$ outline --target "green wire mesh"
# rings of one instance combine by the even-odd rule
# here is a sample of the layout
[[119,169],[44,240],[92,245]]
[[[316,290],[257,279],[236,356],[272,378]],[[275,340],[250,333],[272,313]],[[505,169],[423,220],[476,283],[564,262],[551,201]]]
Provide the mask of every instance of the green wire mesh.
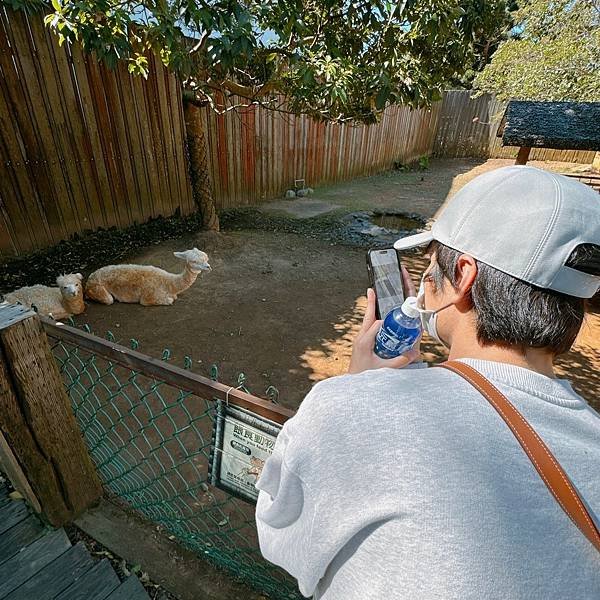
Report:
[[[107,360],[73,344],[50,338],[53,353],[58,363],[76,417],[105,488],[178,539],[184,545],[275,600],[301,599],[296,584],[285,572],[265,561],[260,555],[254,518],[254,506],[209,485],[207,476],[215,403],[211,398],[202,398]],[[244,386],[246,378],[241,375],[238,384]],[[191,366],[191,360],[185,360],[185,367]],[[132,339],[132,347],[137,348],[137,342]],[[162,359],[170,358],[167,350]],[[216,377],[215,367],[211,374]]]

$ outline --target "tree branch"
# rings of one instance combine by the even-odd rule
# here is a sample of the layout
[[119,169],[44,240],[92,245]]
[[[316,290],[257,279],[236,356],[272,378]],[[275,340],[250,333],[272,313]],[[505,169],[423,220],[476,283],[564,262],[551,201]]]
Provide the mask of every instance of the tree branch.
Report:
[[198,42],[192,48],[189,52],[190,55],[202,50],[204,50],[209,37],[212,32],[211,30],[206,30],[201,36]]

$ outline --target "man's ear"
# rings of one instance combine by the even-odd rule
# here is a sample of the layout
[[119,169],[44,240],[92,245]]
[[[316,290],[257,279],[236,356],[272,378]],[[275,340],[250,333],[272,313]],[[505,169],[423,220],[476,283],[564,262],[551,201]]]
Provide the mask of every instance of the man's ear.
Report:
[[477,275],[478,269],[476,260],[471,256],[467,254],[461,254],[458,259],[456,265],[456,271],[455,275],[456,279],[456,283],[454,289],[457,295],[457,304],[464,302],[468,302],[470,308],[472,304],[471,295],[471,289]]

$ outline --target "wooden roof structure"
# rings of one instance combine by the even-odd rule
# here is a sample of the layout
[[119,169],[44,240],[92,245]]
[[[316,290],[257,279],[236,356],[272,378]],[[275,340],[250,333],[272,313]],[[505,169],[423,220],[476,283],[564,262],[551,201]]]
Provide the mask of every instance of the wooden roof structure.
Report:
[[496,135],[502,138],[502,146],[520,146],[516,164],[526,164],[531,147],[558,149],[600,151],[600,102],[548,102],[513,100],[508,103]]
[[514,100],[509,102],[497,133],[504,146],[535,147],[558,149],[600,151],[600,102],[594,103],[518,101]]

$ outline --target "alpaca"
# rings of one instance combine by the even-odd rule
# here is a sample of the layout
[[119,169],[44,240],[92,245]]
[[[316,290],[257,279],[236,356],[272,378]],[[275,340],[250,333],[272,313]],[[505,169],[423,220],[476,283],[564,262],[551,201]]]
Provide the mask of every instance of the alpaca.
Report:
[[39,284],[32,286],[20,288],[5,295],[4,300],[8,302],[22,304],[30,308],[35,307],[40,314],[49,316],[56,320],[83,313],[85,309],[83,296],[82,276],[79,272],[75,274],[62,275],[56,278],[57,287],[51,287]]
[[185,266],[183,272],[179,274],[173,274],[154,266],[136,265],[113,265],[102,267],[91,274],[87,280],[85,292],[87,298],[109,305],[116,301],[128,303],[139,303],[144,306],[155,305],[171,305],[177,298],[178,294],[189,288],[195,281],[201,271],[211,270],[208,260],[208,256],[196,248],[180,252],[174,252],[175,257],[185,260]]

